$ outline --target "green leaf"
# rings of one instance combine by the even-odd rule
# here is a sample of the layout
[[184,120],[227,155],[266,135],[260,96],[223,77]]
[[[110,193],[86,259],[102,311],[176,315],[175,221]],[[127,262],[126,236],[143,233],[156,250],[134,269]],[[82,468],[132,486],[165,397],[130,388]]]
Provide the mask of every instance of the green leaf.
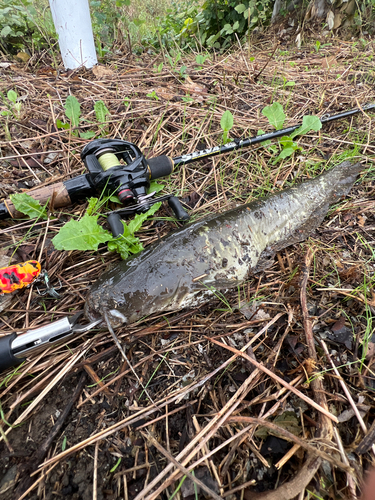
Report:
[[276,128],[276,130],[280,130],[282,127],[285,120],[286,116],[283,111],[282,105],[280,103],[276,102],[269,106],[266,106],[262,111],[263,115],[268,118],[270,124]]
[[70,127],[70,125],[68,124],[64,124],[66,123],[60,122],[62,121],[58,119],[57,118],[56,123],[57,128],[64,129],[69,129]]
[[301,126],[290,135],[291,139],[298,135],[303,135],[311,131],[311,130],[316,131],[320,130],[322,126],[322,124],[319,118],[320,117],[307,115],[303,117],[303,121]]
[[293,81],[289,81],[285,83],[285,87],[293,87],[295,86],[295,82]]
[[107,245],[109,251],[114,251],[120,254],[122,259],[126,259],[131,254],[135,254],[143,250],[143,246],[138,237],[134,236],[134,233],[140,229],[144,221],[155,213],[160,208],[161,204],[160,202],[155,204],[146,212],[141,214],[137,214],[132,221],[127,224],[123,221],[124,231],[122,235],[109,241]]
[[120,464],[122,459],[121,460],[121,456],[120,459],[119,457],[116,463],[112,469],[110,469],[110,473],[116,472],[115,471]]
[[93,216],[86,214],[78,221],[72,219],[62,227],[58,234],[51,240],[57,250],[80,250],[84,251],[91,250],[97,250],[100,243],[104,243],[111,240],[113,237],[110,233],[102,228],[97,222],[99,215]]
[[8,35],[12,32],[12,30],[10,26],[6,26],[0,31],[0,35],[3,37],[6,37]]
[[290,136],[284,136],[279,139],[280,144],[281,144],[285,147],[291,147],[295,146],[296,149],[298,147],[296,143],[294,142]]
[[159,98],[156,93],[155,91],[150,92],[152,93],[147,94],[147,97],[154,98],[152,99],[159,100]]
[[73,127],[77,127],[79,123],[79,118],[81,113],[80,109],[80,105],[76,97],[72,95],[69,95],[66,100],[65,105],[65,113],[66,115],[69,119],[70,120]]
[[[208,38],[207,37],[206,44],[211,47],[214,46],[215,46],[216,41],[220,36],[220,31],[218,34],[212,35]],[[220,48],[220,43],[219,46]]]
[[233,26],[232,28],[234,32],[236,30],[239,28],[239,23],[240,22],[236,21]]
[[124,226],[124,235],[121,235],[117,238],[110,240],[107,245],[109,251],[115,252],[119,253],[122,259],[125,260],[130,254],[134,254],[138,253],[143,250],[143,246],[139,239],[133,235],[128,233],[128,229],[124,221],[122,221]]
[[221,127],[223,130],[223,131],[227,132],[232,129],[233,125],[234,125],[234,121],[232,113],[228,110],[226,110],[223,114],[220,123]]
[[7,96],[9,100],[9,101],[13,102],[15,104],[17,100],[17,94],[14,90],[10,90],[7,92]]
[[153,179],[150,183],[150,186],[148,192],[156,192],[156,193],[164,189],[165,185],[161,184],[159,184],[154,180]]
[[97,206],[99,201],[98,198],[93,197],[91,198],[90,198],[88,202],[88,206],[86,210],[85,214],[90,215],[92,215],[96,209]]
[[18,193],[16,194],[10,195],[10,199],[18,211],[29,216],[31,218],[39,218],[48,219],[47,211],[46,208],[41,206],[39,202],[26,193]]
[[296,147],[290,146],[292,147],[285,147],[280,153],[278,157],[274,160],[273,164],[276,164],[279,160],[284,159],[292,155],[297,149],[301,149],[300,147]]
[[225,34],[229,35],[233,33],[233,28],[230,26],[232,25],[226,24],[222,30],[221,29],[221,34]]
[[243,13],[246,9],[246,6],[244,4],[240,4],[236,6],[235,9],[239,14]]
[[109,199],[109,201],[110,201],[117,204],[121,204],[120,200],[119,200],[118,196],[114,195],[111,195]]
[[84,139],[90,139],[94,137],[95,137],[96,133],[93,131],[87,131],[85,132],[80,132],[80,137]]
[[135,215],[134,219],[128,223],[128,226],[129,232],[133,234],[140,229],[144,221],[149,217],[153,215],[160,208],[161,204],[161,202],[153,204],[150,209],[147,212]]
[[100,123],[106,123],[107,119],[106,117],[111,114],[107,108],[102,100],[95,102],[94,107],[96,118]]

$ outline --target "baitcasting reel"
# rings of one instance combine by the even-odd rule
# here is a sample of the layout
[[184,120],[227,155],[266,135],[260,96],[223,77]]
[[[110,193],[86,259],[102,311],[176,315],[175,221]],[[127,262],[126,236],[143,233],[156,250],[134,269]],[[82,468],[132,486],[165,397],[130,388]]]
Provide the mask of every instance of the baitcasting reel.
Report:
[[185,221],[190,217],[178,199],[171,195],[154,198],[155,192],[147,194],[151,180],[169,175],[173,172],[174,163],[172,159],[164,155],[147,160],[136,145],[129,142],[117,139],[96,139],[85,146],[81,153],[81,157],[89,173],[90,183],[98,190],[117,195],[120,201],[125,207],[109,213],[107,219],[114,237],[118,236],[123,233],[123,226],[121,220],[121,216],[145,212],[155,203],[161,201],[167,201],[174,212],[177,219]]

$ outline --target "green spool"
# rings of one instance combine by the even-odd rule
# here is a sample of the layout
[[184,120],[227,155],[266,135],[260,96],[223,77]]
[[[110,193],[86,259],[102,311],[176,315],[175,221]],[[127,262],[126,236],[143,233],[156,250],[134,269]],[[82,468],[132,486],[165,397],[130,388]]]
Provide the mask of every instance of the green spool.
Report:
[[111,153],[103,153],[98,159],[99,163],[104,171],[106,171],[111,168],[118,166],[120,163],[118,159],[115,154]]

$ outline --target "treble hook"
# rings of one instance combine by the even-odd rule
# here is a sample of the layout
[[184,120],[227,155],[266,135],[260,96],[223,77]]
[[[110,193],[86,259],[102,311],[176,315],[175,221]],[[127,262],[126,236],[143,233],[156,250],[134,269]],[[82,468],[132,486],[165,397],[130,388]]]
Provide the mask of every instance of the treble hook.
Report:
[[[43,269],[42,271],[39,279],[42,280],[42,278],[46,287],[46,291],[42,292],[37,288],[38,294],[42,296],[47,294],[56,299],[60,299],[61,297],[60,295],[52,285],[51,285],[49,276],[47,270]],[[60,285],[58,289],[62,288],[61,281],[59,280]]]

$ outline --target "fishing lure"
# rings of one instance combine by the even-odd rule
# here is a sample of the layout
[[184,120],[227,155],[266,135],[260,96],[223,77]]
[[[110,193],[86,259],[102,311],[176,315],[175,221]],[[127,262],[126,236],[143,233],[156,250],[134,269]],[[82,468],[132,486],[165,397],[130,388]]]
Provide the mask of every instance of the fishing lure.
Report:
[[0,292],[5,293],[11,293],[16,290],[21,289],[31,284],[39,275],[41,271],[41,264],[35,260],[30,260],[22,263],[0,268]]
[[209,301],[218,290],[226,290],[240,285],[248,276],[264,270],[273,263],[276,252],[305,239],[320,225],[327,213],[330,204],[335,203],[348,193],[362,168],[362,164],[345,161],[320,176],[253,202],[190,224],[168,235],[139,253],[117,264],[94,283],[86,300],[85,311],[88,319],[108,318],[112,326],[132,323],[152,313],[194,307]]

